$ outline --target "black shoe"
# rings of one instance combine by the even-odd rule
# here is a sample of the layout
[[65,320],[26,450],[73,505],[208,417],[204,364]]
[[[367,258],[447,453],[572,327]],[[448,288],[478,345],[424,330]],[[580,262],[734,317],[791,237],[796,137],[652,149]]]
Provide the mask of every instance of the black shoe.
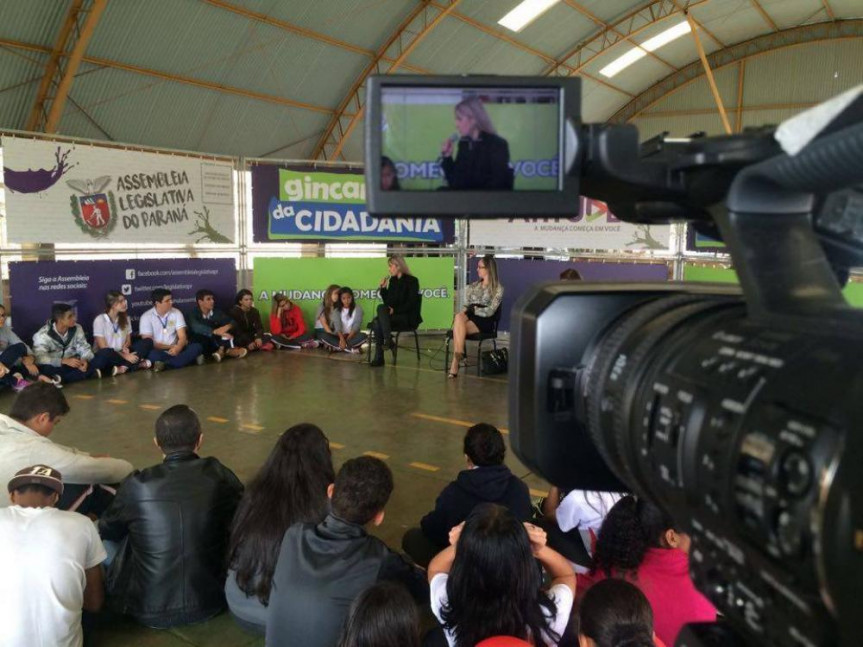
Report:
[[394,342],[393,338],[390,336],[383,340],[383,348],[386,350],[391,350],[394,346]]
[[380,367],[385,365],[385,363],[383,357],[375,357],[374,359],[370,361],[369,365],[372,367]]

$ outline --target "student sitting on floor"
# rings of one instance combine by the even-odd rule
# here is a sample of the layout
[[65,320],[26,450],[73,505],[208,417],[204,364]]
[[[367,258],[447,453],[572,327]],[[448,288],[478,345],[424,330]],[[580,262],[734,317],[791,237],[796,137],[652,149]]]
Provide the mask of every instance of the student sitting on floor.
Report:
[[590,588],[583,597],[578,612],[579,647],[618,647],[622,645],[629,647],[663,647],[653,631],[653,613],[649,602],[645,596],[635,585],[622,579],[612,578],[598,583]]
[[242,346],[236,346],[232,332],[235,326],[233,319],[223,312],[215,308],[215,298],[213,292],[207,289],[197,290],[196,297],[197,307],[191,310],[188,323],[190,331],[190,340],[201,345],[204,355],[219,363],[224,357],[243,358],[249,353],[248,349]]
[[83,644],[82,611],[95,612],[101,608],[104,596],[101,564],[107,555],[92,522],[84,516],[55,509],[56,505],[64,490],[61,473],[47,465],[33,465],[18,471],[8,482],[10,506],[0,510],[0,597],[0,644],[9,647],[39,645],[55,647],[79,647]]
[[528,487],[523,481],[514,475],[504,463],[506,448],[502,435],[498,429],[486,423],[479,423],[466,431],[463,446],[468,468],[459,473],[457,479],[445,487],[437,499],[434,510],[421,519],[420,528],[409,529],[402,540],[402,549],[424,568],[434,556],[449,545],[449,530],[467,518],[475,506],[481,503],[497,503],[509,508],[520,521],[527,521],[531,515],[531,501]]
[[328,440],[321,430],[313,424],[301,423],[286,430],[281,436],[261,469],[248,485],[233,521],[228,559],[229,569],[225,589],[228,606],[238,624],[250,631],[263,634],[266,627],[266,616],[276,563],[285,531],[294,523],[320,523],[329,511],[327,490],[335,477]]
[[327,333],[320,334],[323,342],[330,350],[347,352],[356,354],[360,352],[360,348],[369,336],[362,332],[363,314],[363,308],[355,302],[353,291],[350,287],[345,286],[338,291],[339,303],[332,311],[330,323],[333,334]]
[[316,348],[318,344],[309,333],[300,308],[294,304],[284,294],[278,293],[273,296],[270,323],[271,340],[277,348],[289,349]]
[[50,377],[57,377],[64,383],[70,383],[93,377],[101,378],[109,365],[109,352],[106,348],[94,354],[81,326],[77,323],[76,314],[70,305],[63,303],[56,303],[52,306],[51,320],[36,332],[33,338],[33,345],[36,361],[41,372]]
[[384,508],[393,489],[392,472],[383,461],[367,455],[346,461],[338,473],[335,482],[328,489],[332,512],[319,524],[295,524],[289,528],[283,539],[275,572],[267,614],[266,643],[269,647],[292,646],[315,647],[332,647],[337,641],[352,601],[371,585],[382,580],[401,581],[418,601],[427,600],[428,591],[422,572],[390,549],[379,539],[368,534],[365,528],[368,524],[378,525],[384,520]]
[[244,488],[234,474],[214,457],[200,458],[197,454],[203,439],[198,415],[186,405],[176,405],[163,412],[156,421],[154,442],[165,459],[160,464],[132,474],[119,487],[116,498],[100,520],[99,528],[102,538],[110,542],[121,542],[108,569],[109,605],[118,612],[130,615],[145,626],[163,628],[203,621],[225,609],[224,585],[226,549],[230,524]]
[[353,603],[337,647],[420,647],[419,616],[417,606],[404,587],[397,583],[384,581],[376,584],[365,590]]
[[0,305],[0,385],[10,387],[16,391],[20,391],[34,381],[42,381],[54,383],[50,377],[41,374],[35,360],[32,350],[18,337],[7,323],[7,312],[4,306]]
[[[540,527],[520,522],[506,507],[486,503],[476,507],[463,524],[453,528],[450,534],[450,546],[436,556],[429,565],[428,576],[430,582],[432,611],[443,627],[449,647],[472,647],[484,639],[495,636],[510,636],[526,640],[536,645],[557,645],[567,625],[574,598],[576,580],[574,571],[566,559],[546,545],[546,534]],[[552,582],[548,592],[542,591],[542,575],[537,562],[543,567]]]
[[322,333],[336,335],[330,324],[332,317],[332,313],[339,302],[339,294],[340,286],[336,284],[331,284],[327,288],[322,299],[321,304],[317,307],[314,318],[314,328],[316,339],[322,340]]
[[580,592],[586,591],[596,582],[611,577],[626,577],[645,594],[653,610],[655,632],[665,645],[674,645],[682,625],[691,622],[713,622],[716,618],[716,610],[706,597],[695,588],[689,576],[689,536],[677,530],[672,519],[658,507],[645,499],[628,495],[619,500],[609,512],[601,528],[596,545],[591,573],[578,576]]
[[203,364],[204,360],[202,347],[197,343],[189,343],[185,320],[181,312],[173,306],[172,291],[163,288],[156,288],[151,295],[154,306],[140,317],[140,333],[142,338],[152,340],[153,348],[148,357],[153,364],[154,373],[169,368],[181,368],[194,363]]
[[559,487],[551,486],[548,494],[542,502],[541,510],[544,517],[540,523],[548,534],[548,544],[569,559],[574,565],[577,572],[584,573],[589,569],[594,549],[595,542],[602,524],[608,512],[623,495],[619,493],[578,490],[569,491],[564,497]]
[[[63,393],[50,384],[39,382],[27,387],[16,396],[8,415],[0,415],[0,482],[6,482],[22,467],[38,463],[51,465],[64,475],[65,487],[58,506],[63,510],[74,509],[83,514],[100,515],[113,497],[113,489],[104,486],[118,483],[132,471],[132,465],[124,460],[107,457],[92,456],[85,452],[53,443],[49,438],[54,428],[70,410]],[[0,507],[9,504],[0,498]]]
[[233,320],[235,325],[232,331],[235,347],[247,348],[251,353],[257,350],[270,351],[274,350],[274,346],[269,339],[269,335],[264,332],[260,311],[253,306],[253,296],[251,291],[247,289],[240,289],[236,295],[234,304],[227,313]]
[[106,353],[109,359],[108,363],[112,368],[112,375],[122,374],[132,369],[149,369],[153,365],[147,357],[152,349],[152,340],[140,339],[133,346],[131,342],[132,326],[127,313],[128,303],[125,297],[119,291],[111,290],[105,296],[105,312],[94,319],[93,326],[94,347],[98,350],[107,349],[114,352]]

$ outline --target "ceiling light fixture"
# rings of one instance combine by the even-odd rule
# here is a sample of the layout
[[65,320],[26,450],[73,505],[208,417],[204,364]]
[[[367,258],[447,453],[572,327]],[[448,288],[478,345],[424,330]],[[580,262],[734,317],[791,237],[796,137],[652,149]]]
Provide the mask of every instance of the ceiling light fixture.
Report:
[[532,22],[551,7],[561,0],[524,0],[497,22],[499,24],[515,32],[520,32],[524,27]]
[[601,69],[599,73],[608,78],[613,77],[621,71],[647,55],[647,52],[652,52],[675,40],[691,31],[690,25],[688,21],[684,21],[639,44],[641,45],[628,51]]

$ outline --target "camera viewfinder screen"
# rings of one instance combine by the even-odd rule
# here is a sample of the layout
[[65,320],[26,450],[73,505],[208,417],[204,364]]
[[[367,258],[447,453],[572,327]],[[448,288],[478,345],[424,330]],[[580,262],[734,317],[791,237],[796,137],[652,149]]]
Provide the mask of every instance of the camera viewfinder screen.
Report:
[[561,105],[559,88],[501,88],[479,87],[452,88],[383,86],[381,90],[382,138],[381,189],[408,191],[561,191]]

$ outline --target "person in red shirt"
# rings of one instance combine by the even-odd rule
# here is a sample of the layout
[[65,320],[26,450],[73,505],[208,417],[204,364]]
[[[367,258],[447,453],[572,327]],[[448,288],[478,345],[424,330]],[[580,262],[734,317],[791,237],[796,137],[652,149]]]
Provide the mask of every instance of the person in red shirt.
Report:
[[627,495],[615,504],[609,512],[601,527],[597,541],[591,569],[587,575],[578,575],[578,590],[580,594],[597,582],[610,577],[624,578],[638,586],[650,602],[654,617],[654,630],[658,638],[667,645],[674,645],[678,634],[684,624],[695,622],[712,622],[716,620],[716,610],[706,597],[695,588],[689,576],[689,536],[678,531],[672,519],[660,509],[645,499]]
[[296,349],[305,348],[316,348],[318,344],[309,333],[300,308],[294,304],[283,294],[277,294],[273,296],[270,320],[270,331],[272,335],[271,341],[278,348]]

